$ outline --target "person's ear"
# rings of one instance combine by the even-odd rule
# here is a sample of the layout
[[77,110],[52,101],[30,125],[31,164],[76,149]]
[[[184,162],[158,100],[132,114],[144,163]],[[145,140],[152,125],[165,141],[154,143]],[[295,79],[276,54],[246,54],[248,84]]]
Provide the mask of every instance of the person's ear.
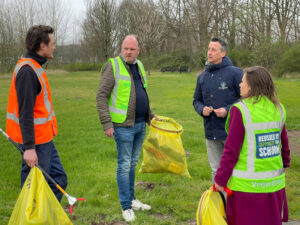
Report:
[[45,49],[46,45],[44,42],[41,42],[40,44],[40,48],[41,50]]

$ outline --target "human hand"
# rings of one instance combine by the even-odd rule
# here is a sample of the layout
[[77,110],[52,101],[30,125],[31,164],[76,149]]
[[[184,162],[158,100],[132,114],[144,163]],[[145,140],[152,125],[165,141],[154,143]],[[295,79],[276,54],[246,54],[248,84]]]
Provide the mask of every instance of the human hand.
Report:
[[217,191],[224,191],[224,187],[221,186],[216,183],[215,182],[214,186]]
[[222,108],[214,109],[214,111],[217,116],[218,117],[225,118],[227,116],[227,112],[225,108],[224,107],[220,107]]
[[25,151],[23,155],[23,158],[27,165],[32,168],[37,164],[38,164],[38,158],[36,152],[36,150],[34,149],[29,149]]
[[203,108],[203,110],[202,114],[205,116],[209,116],[212,111],[213,111],[213,107],[211,105],[210,107],[206,106]]
[[112,138],[114,133],[114,128],[110,128],[104,131],[104,132],[106,136]]

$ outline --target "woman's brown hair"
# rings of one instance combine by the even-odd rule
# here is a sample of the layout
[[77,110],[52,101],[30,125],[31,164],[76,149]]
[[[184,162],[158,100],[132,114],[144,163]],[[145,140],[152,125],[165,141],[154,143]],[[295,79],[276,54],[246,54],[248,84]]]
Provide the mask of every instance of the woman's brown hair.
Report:
[[257,102],[258,101],[260,96],[265,97],[266,97],[272,101],[275,105],[279,105],[279,102],[276,95],[276,91],[275,86],[270,73],[264,67],[258,66],[248,68],[244,69],[244,73],[246,77],[247,82],[251,89],[249,92],[249,97],[255,97]]

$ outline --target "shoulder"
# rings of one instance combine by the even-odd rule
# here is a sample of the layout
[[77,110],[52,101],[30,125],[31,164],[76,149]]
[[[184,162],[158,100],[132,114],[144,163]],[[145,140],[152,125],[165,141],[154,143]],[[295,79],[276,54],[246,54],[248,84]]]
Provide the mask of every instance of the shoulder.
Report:
[[22,66],[20,70],[18,72],[16,78],[16,80],[37,80],[37,77],[35,72],[32,68],[32,67],[28,65],[23,65],[25,66]]
[[101,73],[101,81],[110,80],[114,80],[114,70],[112,64],[112,63],[113,62],[109,61],[105,63],[102,68]]
[[241,114],[241,111],[239,102],[237,103],[236,103],[233,105],[232,106],[230,109],[230,113],[231,115],[234,114]]
[[240,107],[237,106],[239,105],[234,104],[236,105],[234,105],[230,108],[230,112],[229,115],[231,122],[232,120],[239,121],[242,123],[243,119],[243,115]]
[[205,78],[204,77],[207,72],[206,70],[203,70],[197,77],[198,80]]
[[106,71],[112,72],[113,70],[113,68],[111,60],[109,60],[103,65],[102,69],[101,73],[102,71],[102,74],[108,72]]
[[235,75],[239,75],[239,76],[243,75],[243,70],[235,66],[231,65],[232,66],[228,66],[227,69],[231,70],[229,71],[231,72],[235,74]]

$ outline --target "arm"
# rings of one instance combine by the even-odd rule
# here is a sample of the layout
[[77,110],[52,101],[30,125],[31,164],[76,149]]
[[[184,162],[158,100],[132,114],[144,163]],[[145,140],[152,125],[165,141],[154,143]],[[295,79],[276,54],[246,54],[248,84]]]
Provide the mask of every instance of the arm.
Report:
[[201,80],[201,76],[203,76],[203,74],[200,74],[198,77],[195,90],[194,92],[193,101],[193,105],[195,110],[199,115],[204,116],[209,116],[213,109],[204,105],[202,91],[200,82]]
[[107,136],[112,137],[113,133],[113,123],[112,123],[109,111],[108,100],[113,89],[115,83],[114,79],[113,70],[111,63],[109,61],[104,67],[100,78],[100,82],[96,98],[97,104],[97,108],[99,115],[99,116],[103,129]]
[[40,84],[36,75],[34,71],[28,66],[23,66],[17,75],[16,80],[16,88],[19,110],[19,121],[22,135],[23,143],[25,150],[23,157],[28,166],[32,167],[39,162],[35,150],[35,144],[34,121],[34,107],[37,94],[40,92],[41,88]]
[[290,167],[290,150],[289,146],[288,139],[287,131],[285,125],[284,125],[281,135],[281,143],[282,147],[281,152],[283,163],[284,168],[286,168]]
[[230,111],[230,115],[229,128],[228,135],[225,144],[223,154],[221,159],[219,168],[218,169],[215,178],[216,185],[217,184],[222,187],[226,187],[229,179],[232,173],[233,169],[237,162],[239,158],[241,148],[244,140],[245,132],[241,113],[238,108],[234,107],[232,107]]

